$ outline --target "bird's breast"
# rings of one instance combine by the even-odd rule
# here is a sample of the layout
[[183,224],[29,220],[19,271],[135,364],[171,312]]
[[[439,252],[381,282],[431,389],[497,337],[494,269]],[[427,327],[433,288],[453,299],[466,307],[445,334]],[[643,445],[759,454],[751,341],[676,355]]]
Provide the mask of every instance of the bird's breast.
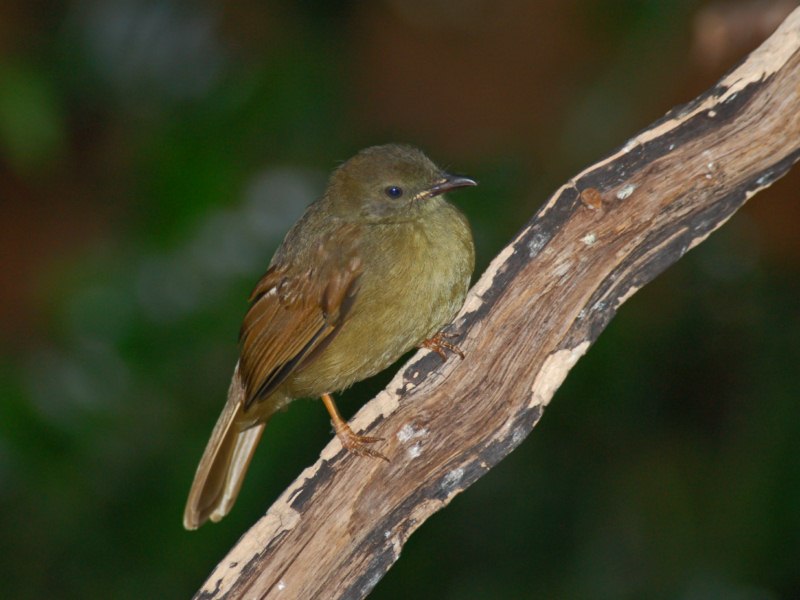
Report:
[[320,355],[288,382],[292,396],[316,395],[345,388],[386,368],[404,354],[435,334],[453,318],[464,302],[474,264],[474,248],[469,227],[462,215],[453,208],[454,214],[440,222],[434,219],[391,225],[370,225],[374,230],[366,231],[361,250],[364,267],[358,283],[358,292],[354,303],[335,338]]

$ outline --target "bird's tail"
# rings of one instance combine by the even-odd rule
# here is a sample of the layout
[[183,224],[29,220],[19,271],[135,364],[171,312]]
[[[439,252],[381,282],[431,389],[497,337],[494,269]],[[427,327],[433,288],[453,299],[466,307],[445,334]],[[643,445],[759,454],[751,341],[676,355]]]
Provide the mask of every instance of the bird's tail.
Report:
[[197,469],[189,494],[183,517],[184,527],[189,530],[195,530],[209,519],[215,523],[228,514],[236,499],[255,449],[261,437],[266,423],[261,423],[241,430],[244,392],[237,366],[232,379],[226,404],[215,426]]

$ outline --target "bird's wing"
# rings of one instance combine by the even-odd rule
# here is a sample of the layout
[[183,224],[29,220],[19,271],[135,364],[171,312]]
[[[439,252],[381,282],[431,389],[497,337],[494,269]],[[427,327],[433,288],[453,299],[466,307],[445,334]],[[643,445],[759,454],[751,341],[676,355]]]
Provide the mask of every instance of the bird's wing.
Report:
[[251,306],[244,319],[240,335],[240,372],[246,390],[244,409],[270,395],[292,372],[305,365],[333,339],[345,319],[357,293],[362,264],[356,250],[357,232],[346,231],[336,239],[329,237],[318,244],[308,269],[298,269],[288,265],[273,265],[260,280],[251,296]]

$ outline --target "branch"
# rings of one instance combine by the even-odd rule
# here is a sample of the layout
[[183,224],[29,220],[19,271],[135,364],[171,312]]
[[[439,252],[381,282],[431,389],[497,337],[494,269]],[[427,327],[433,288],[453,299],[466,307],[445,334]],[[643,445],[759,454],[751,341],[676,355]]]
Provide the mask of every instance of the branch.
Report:
[[800,157],[800,12],[797,8],[762,46],[714,87],[690,103],[673,110],[608,157],[589,167],[558,190],[493,262],[474,287],[454,325],[467,358],[444,363],[432,352],[420,351],[376,398],[363,407],[352,422],[354,430],[384,438],[380,450],[392,460],[388,463],[349,456],[334,437],[317,462],[303,472],[219,564],[195,598],[364,598],[395,561],[410,533],[514,449],[529,434],[562,381],[627,299],[725,222],[748,199],[785,174]]

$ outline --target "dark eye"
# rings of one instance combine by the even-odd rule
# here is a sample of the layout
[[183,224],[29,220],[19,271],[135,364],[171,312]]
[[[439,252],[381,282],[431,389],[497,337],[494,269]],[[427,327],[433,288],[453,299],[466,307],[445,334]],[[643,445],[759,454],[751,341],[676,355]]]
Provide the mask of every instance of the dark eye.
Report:
[[393,199],[399,199],[403,194],[403,188],[396,186],[388,186],[384,191],[387,196]]

